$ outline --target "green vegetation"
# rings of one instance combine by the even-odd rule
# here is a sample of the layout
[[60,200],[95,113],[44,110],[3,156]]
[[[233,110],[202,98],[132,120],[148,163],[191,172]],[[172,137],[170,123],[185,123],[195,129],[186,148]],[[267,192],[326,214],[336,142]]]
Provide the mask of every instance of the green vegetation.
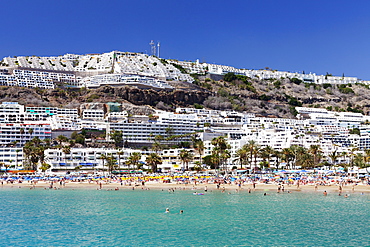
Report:
[[257,92],[255,88],[250,81],[250,78],[246,76],[242,75],[236,75],[233,73],[230,72],[224,75],[224,81],[229,82],[233,85],[237,86],[241,89],[243,90],[247,90],[255,93]]
[[181,73],[188,74],[188,72],[180,65],[174,63],[170,63],[176,68],[179,69]]
[[352,87],[352,85],[348,84],[349,85],[342,84],[341,85],[337,85],[339,91],[344,94],[349,94],[354,93],[353,89],[349,87]]
[[302,107],[301,106],[303,105],[301,101],[300,101],[294,97],[293,96],[285,95],[287,99],[289,105],[294,106]]
[[354,129],[350,129],[349,133],[352,134],[360,135],[360,130],[357,128],[352,128]]
[[264,94],[263,94],[259,96],[259,100],[268,101],[272,98],[271,97]]
[[163,65],[167,65],[169,63],[164,59],[160,59],[160,61]]
[[302,82],[303,84],[303,81],[297,78],[291,78],[290,81],[295,84],[300,85]]
[[273,84],[276,89],[280,89],[281,85],[281,81],[277,80],[278,81],[274,81]]
[[197,103],[194,103],[194,108],[197,109],[202,109],[205,108],[201,105]]

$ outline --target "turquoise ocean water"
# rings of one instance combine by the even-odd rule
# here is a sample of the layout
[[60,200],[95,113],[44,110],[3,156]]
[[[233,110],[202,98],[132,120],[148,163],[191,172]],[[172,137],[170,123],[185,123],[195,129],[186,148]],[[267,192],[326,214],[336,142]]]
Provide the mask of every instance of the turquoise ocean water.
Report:
[[[279,194],[272,192],[267,196],[263,196],[263,192],[254,192],[250,194],[246,192],[228,194],[217,191],[209,192],[205,195],[194,196],[191,191],[180,191],[170,194],[166,191],[121,190],[117,191],[102,191],[82,189],[74,190],[51,190],[19,188],[0,188],[1,203],[0,239],[1,246],[370,246],[370,194],[352,193],[348,199],[333,193],[325,197],[320,193],[305,193]],[[166,208],[170,208],[170,213],[164,213]],[[184,210],[184,214],[179,214],[179,210]]]

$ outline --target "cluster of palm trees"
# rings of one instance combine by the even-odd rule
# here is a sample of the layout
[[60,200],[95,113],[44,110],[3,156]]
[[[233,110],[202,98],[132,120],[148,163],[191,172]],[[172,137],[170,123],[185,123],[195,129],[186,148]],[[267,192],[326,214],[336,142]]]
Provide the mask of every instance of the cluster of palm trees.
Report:
[[262,147],[252,140],[251,140],[240,149],[236,151],[236,156],[234,162],[238,162],[241,168],[246,167],[252,168],[252,167],[261,169],[270,168],[272,164],[277,170],[282,162],[286,165],[283,166],[293,169],[298,166],[302,168],[312,168],[319,167],[325,164],[321,162],[323,159],[323,153],[319,145],[311,145],[308,149],[304,147],[296,145],[293,145],[288,148],[285,148],[280,151],[273,148],[269,146]]
[[41,140],[37,137],[35,137],[30,141],[26,142],[26,143],[23,148],[23,153],[25,158],[24,167],[25,169],[36,170],[39,163],[41,163],[41,165],[43,169],[49,166],[45,163],[45,157],[44,153],[45,149],[50,148],[50,139]]
[[[370,150],[365,150],[365,155],[361,153],[355,153],[356,149],[352,147],[351,152],[347,153],[346,152],[340,153],[335,150],[325,157],[320,145],[312,145],[308,148],[297,145],[293,145],[280,151],[272,148],[269,146],[262,147],[252,140],[251,140],[236,152],[236,156],[234,161],[240,165],[240,168],[251,168],[253,167],[261,169],[265,168],[269,168],[273,165],[277,169],[279,169],[280,164],[283,163],[285,167],[293,169],[297,167],[306,169],[311,168],[317,168],[323,166],[329,166],[336,167],[340,166],[346,169],[350,166],[357,166],[361,168],[369,166],[370,158]],[[349,157],[349,162],[345,163],[339,163],[337,162],[340,157]]]
[[[104,171],[104,166],[107,166],[108,170],[108,174],[109,173],[116,169],[122,169],[120,160],[121,162],[120,156],[123,155],[123,151],[119,151],[117,152],[118,158],[118,166],[117,163],[117,159],[114,158],[113,154],[101,154],[99,158],[100,159],[102,159],[103,163],[103,169]],[[139,160],[141,160],[142,154],[138,152],[133,152],[128,158],[124,165],[126,165],[128,169],[140,169],[143,167],[143,163]],[[152,172],[156,172],[158,168],[158,165],[162,163],[162,160],[160,156],[156,153],[150,153],[146,158],[146,162],[147,164],[150,168]]]

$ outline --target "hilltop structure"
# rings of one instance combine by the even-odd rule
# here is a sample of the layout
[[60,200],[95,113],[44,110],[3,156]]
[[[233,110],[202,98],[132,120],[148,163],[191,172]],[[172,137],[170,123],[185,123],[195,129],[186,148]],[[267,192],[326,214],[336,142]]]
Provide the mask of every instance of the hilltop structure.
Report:
[[36,88],[54,88],[58,85],[64,84],[70,87],[80,87],[93,88],[105,85],[119,86],[126,85],[131,85],[143,88],[168,89],[173,88],[165,82],[172,81],[194,82],[194,80],[191,74],[200,74],[223,75],[229,73],[244,75],[251,78],[264,79],[296,78],[306,82],[318,84],[347,84],[360,83],[369,84],[369,82],[360,80],[356,77],[352,77],[325,75],[286,72],[267,69],[261,70],[239,69],[229,66],[206,63],[182,61],[167,59],[163,59],[145,54],[128,52],[113,51],[108,53],[79,55],[73,54],[67,54],[60,56],[43,57],[33,56],[4,57],[0,64],[0,85]]

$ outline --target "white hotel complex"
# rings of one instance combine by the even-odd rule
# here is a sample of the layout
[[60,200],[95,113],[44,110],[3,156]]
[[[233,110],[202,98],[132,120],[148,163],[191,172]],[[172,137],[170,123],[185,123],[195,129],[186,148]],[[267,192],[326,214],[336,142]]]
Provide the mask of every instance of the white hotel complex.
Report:
[[[113,142],[110,134],[114,131],[122,131],[123,139],[131,148],[94,148],[72,147],[69,153],[64,153],[63,149],[53,148],[45,150],[45,162],[51,165],[51,170],[56,171],[74,170],[77,166],[83,170],[95,171],[103,169],[104,161],[100,158],[101,154],[113,155],[121,167],[125,168],[125,163],[130,155],[136,151],[142,154],[141,162],[145,165],[145,159],[150,152],[140,147],[149,147],[156,141],[156,137],[161,136],[161,144],[173,145],[179,143],[191,143],[191,138],[195,136],[203,140],[205,148],[202,157],[212,154],[213,147],[211,142],[214,137],[224,136],[230,145],[230,157],[227,162],[230,167],[235,165],[238,150],[252,140],[262,148],[268,146],[280,151],[293,145],[297,145],[308,148],[312,145],[320,145],[325,160],[329,160],[328,156],[334,151],[342,153],[361,153],[370,148],[370,117],[358,113],[340,112],[332,112],[325,109],[297,107],[298,119],[271,118],[257,117],[254,114],[191,108],[178,108],[175,113],[155,110],[151,116],[139,115],[131,115],[124,111],[120,111],[119,104],[115,103],[116,108],[110,108],[109,104],[83,104],[77,109],[71,109],[52,107],[40,107],[20,105],[16,102],[2,102],[0,106],[0,164],[9,166],[13,169],[21,169],[26,161],[23,148],[26,142],[36,137],[42,140],[51,139],[62,133],[79,132],[84,129],[106,132],[105,138],[99,140],[109,143]],[[163,163],[158,167],[163,171],[178,171],[183,169],[184,165],[178,155],[182,148],[155,151],[163,156]],[[189,148],[196,158],[188,165],[192,167],[199,159],[199,153]],[[339,158],[338,162],[350,162],[350,155]],[[361,134],[349,134],[352,128],[357,128]]]
[[355,77],[321,75],[317,75],[313,73],[298,73],[270,70],[262,70],[240,69],[229,66],[205,63],[181,61],[168,59],[162,59],[145,54],[128,52],[113,51],[108,53],[80,55],[72,54],[66,54],[62,56],[43,57],[31,56],[5,57],[0,63],[0,86],[13,86],[37,88],[55,88],[58,83],[64,84],[70,87],[79,87],[94,88],[105,85],[118,86],[129,85],[143,88],[166,89],[170,90],[173,88],[166,82],[173,81],[193,82],[194,80],[189,74],[202,74],[207,73],[217,75],[223,75],[229,72],[250,77],[250,78],[265,79],[297,78],[305,82],[320,84],[349,84],[360,83],[369,84],[369,82],[361,80]]

